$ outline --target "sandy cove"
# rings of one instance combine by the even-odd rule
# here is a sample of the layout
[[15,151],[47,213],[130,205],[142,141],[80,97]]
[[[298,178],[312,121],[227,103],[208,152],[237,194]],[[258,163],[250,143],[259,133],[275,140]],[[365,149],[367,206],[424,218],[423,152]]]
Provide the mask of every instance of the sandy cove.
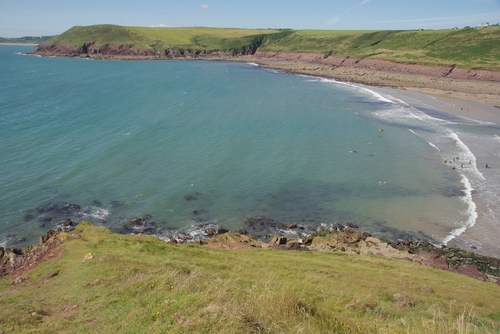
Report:
[[465,114],[476,107],[475,102],[484,105],[478,117],[489,121],[500,122],[500,72],[476,69],[466,70],[457,69],[452,66],[430,67],[413,64],[401,64],[384,60],[335,57],[324,58],[323,56],[308,54],[294,54],[257,52],[253,55],[233,57],[226,60],[253,62],[264,68],[270,68],[290,73],[329,78],[344,82],[348,82],[378,87],[385,87],[415,92],[446,99],[454,99],[456,108],[450,108],[446,111],[457,113],[467,117],[476,118],[473,113]]

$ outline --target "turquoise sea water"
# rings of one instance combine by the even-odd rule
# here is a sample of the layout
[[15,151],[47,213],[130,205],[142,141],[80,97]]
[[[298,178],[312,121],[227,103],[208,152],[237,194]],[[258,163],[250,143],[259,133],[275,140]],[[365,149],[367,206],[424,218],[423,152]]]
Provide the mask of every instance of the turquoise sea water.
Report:
[[[151,232],[163,237],[181,232],[195,236],[207,226],[222,227],[233,230],[249,227],[243,222],[252,217],[265,217],[281,224],[296,223],[306,229],[350,222],[376,235],[391,237],[412,236],[446,243],[476,223],[477,217],[471,182],[485,176],[477,169],[474,155],[458,136],[461,130],[471,138],[488,137],[494,144],[496,127],[450,117],[435,110],[419,109],[393,97],[362,87],[316,78],[279,73],[242,63],[207,61],[96,61],[83,59],[45,58],[22,54],[33,49],[20,46],[0,46],[0,155],[2,161],[0,179],[0,244],[19,247],[33,242],[43,233],[68,218],[74,221],[86,220],[124,232],[138,230],[131,221],[143,217]],[[469,165],[464,173],[444,166],[443,160],[457,156]]]

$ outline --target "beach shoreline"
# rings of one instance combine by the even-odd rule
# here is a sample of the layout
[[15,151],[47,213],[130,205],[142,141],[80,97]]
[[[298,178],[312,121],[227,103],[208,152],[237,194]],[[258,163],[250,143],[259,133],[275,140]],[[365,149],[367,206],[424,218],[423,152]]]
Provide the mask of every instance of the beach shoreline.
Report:
[[239,56],[229,60],[240,61],[257,64],[261,67],[277,70],[292,74],[307,75],[356,84],[366,85],[373,89],[390,89],[398,91],[402,94],[418,98],[423,102],[447,112],[476,120],[500,124],[500,82],[496,81],[469,79],[458,79],[426,75],[394,72],[365,69],[341,67],[326,66],[313,62],[298,60],[288,60],[251,55],[249,56]]
[[[256,64],[260,67],[281,71],[292,74],[305,75],[350,83],[361,86],[380,94],[393,97],[414,106],[433,109],[446,113],[453,117],[463,117],[475,121],[480,121],[495,127],[500,126],[500,82],[465,79],[453,79],[438,77],[355,69],[341,69],[343,75],[335,75],[339,68],[321,68],[314,64],[295,60],[288,63],[281,60],[271,59],[253,56],[242,56],[235,60]],[[474,211],[477,216],[472,225],[465,228],[446,243],[450,247],[456,247],[460,249],[469,249],[476,252],[493,255],[497,253],[497,249],[481,249],[481,240],[485,240],[498,233],[490,216],[492,210],[482,197],[477,195],[476,189],[470,188],[470,195],[474,204]],[[484,170],[484,161],[476,160],[477,168]],[[398,79],[394,81],[385,80],[390,77]],[[492,155],[494,161],[498,160]],[[464,174],[464,178],[468,181]]]
[[[171,59],[176,60],[200,60],[233,61],[248,63],[255,63],[261,67],[293,74],[312,76],[318,78],[326,78],[361,86],[366,86],[366,88],[375,92],[382,92],[413,105],[412,100],[417,100],[423,105],[429,106],[433,109],[468,118],[485,122],[500,124],[500,108],[496,107],[500,104],[500,82],[475,79],[454,79],[425,75],[378,71],[367,69],[345,67],[323,66],[317,63],[297,60],[289,61],[281,59],[274,59],[253,55],[249,56],[241,55],[226,55],[220,54],[219,56],[181,57]],[[480,242],[475,243],[463,242],[459,238],[449,243],[465,248],[480,244]],[[82,54],[82,58],[101,59],[109,59],[130,60],[143,58],[130,58],[117,56],[103,57],[86,57]],[[477,208],[480,219],[486,215],[488,208],[480,203]],[[478,160],[478,166],[484,166],[484,162]],[[478,230],[473,225],[470,230]],[[466,236],[470,232],[466,231],[462,236]],[[476,238],[479,242],[482,238]],[[498,253],[494,249],[492,253]],[[481,235],[486,232],[481,231]]]

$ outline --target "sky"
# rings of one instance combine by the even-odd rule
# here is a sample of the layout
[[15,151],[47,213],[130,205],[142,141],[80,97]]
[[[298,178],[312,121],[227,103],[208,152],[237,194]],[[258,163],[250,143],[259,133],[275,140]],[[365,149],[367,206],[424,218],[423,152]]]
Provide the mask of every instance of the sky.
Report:
[[422,29],[444,29],[456,27],[476,26],[486,21],[492,24],[500,23],[500,0],[245,0],[180,0],[176,1],[166,0],[0,0],[0,37],[47,36],[60,34],[76,25],[113,24],[125,26],[142,26],[175,27],[198,26],[241,28],[278,28],[344,30],[399,30]]

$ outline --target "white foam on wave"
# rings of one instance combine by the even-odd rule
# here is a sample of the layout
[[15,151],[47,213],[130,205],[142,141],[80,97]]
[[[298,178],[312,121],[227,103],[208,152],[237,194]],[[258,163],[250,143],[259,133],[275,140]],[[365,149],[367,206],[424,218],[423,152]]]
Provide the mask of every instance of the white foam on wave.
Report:
[[[441,151],[436,145],[431,142],[426,140],[426,141],[430,146],[434,148],[439,152],[441,152]],[[425,140],[424,138],[411,129],[408,129],[409,131],[420,138],[424,139]]]
[[110,212],[109,211],[99,207],[92,206],[90,209],[85,208],[82,212],[83,219],[84,218],[92,218],[101,220],[105,220],[110,214]]
[[462,153],[461,160],[474,162],[475,163],[471,164],[472,167],[473,175],[477,177],[482,181],[486,180],[484,176],[477,168],[475,155],[470,151],[469,147],[462,142],[459,137],[455,132],[450,132],[448,136],[449,137],[455,141],[456,146],[460,149]]
[[251,62],[247,62],[246,64],[256,67],[260,66],[259,65],[259,64]]
[[5,250],[7,243],[6,239],[5,241],[1,242],[0,243],[0,247],[4,248]]
[[394,104],[396,103],[392,100],[383,96],[383,95],[367,87],[356,84],[345,82],[337,81],[330,79],[322,79],[326,82],[333,82],[339,85],[343,85],[355,88],[356,89],[364,92],[374,97],[378,100],[384,102]]
[[464,226],[458,228],[452,231],[448,236],[444,238],[443,243],[445,245],[450,241],[454,239],[462,234],[469,228],[474,226],[476,222],[478,215],[476,209],[476,205],[472,199],[472,193],[473,189],[470,182],[468,178],[466,178],[462,173],[462,182],[465,186],[466,190],[465,196],[461,196],[461,200],[468,205],[468,210],[464,213],[468,215],[468,218],[464,225]]

